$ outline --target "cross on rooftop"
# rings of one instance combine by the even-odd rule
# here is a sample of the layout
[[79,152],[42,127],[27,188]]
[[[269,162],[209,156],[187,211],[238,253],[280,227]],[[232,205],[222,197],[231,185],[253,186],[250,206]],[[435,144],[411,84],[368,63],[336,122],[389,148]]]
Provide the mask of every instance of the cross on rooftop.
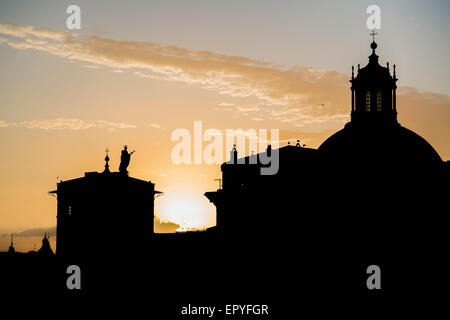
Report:
[[375,35],[379,34],[375,32],[375,28],[371,31],[373,32],[369,34],[373,37],[373,42],[375,42]]

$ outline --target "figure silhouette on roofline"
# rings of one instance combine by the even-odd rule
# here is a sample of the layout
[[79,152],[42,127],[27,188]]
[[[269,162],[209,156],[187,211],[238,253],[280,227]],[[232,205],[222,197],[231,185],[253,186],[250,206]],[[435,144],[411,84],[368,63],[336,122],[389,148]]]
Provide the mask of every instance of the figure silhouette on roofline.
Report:
[[123,174],[128,174],[127,168],[130,162],[131,156],[135,151],[133,151],[130,153],[128,153],[127,149],[127,145],[124,145],[124,148],[121,153],[121,162],[119,168],[119,172]]

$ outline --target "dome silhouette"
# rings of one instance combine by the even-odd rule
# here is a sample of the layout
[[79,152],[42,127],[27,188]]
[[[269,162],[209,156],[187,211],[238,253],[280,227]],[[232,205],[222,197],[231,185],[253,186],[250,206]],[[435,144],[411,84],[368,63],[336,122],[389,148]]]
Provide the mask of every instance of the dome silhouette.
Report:
[[322,143],[318,150],[326,161],[331,163],[345,161],[345,164],[351,167],[368,167],[370,163],[370,172],[386,172],[391,168],[403,169],[420,167],[425,168],[435,168],[442,165],[442,161],[439,155],[427,141],[412,131],[401,126],[397,121],[396,94],[397,80],[395,63],[393,67],[393,75],[390,74],[389,63],[384,67],[378,63],[378,57],[375,52],[378,44],[371,42],[372,53],[369,57],[369,63],[363,68],[358,67],[356,78],[352,67],[351,90],[351,121],[341,130],[335,133]]
[[350,159],[356,163],[361,160],[366,162],[373,159],[394,165],[415,164],[424,164],[433,166],[443,164],[439,155],[431,145],[422,137],[410,130],[397,124],[386,126],[359,126],[349,123],[345,127],[331,136],[322,143],[317,150],[331,159]]

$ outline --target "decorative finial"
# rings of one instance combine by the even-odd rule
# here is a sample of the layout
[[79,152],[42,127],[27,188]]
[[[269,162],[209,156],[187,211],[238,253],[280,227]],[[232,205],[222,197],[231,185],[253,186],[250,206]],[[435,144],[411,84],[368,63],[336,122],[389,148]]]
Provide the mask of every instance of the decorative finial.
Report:
[[296,147],[300,147],[300,141],[301,140],[297,139]]
[[9,247],[8,252],[10,254],[14,254],[15,252],[15,250],[13,244],[13,233],[11,233],[11,243]]
[[389,62],[387,62],[387,68],[389,71]]
[[[375,43],[375,35],[379,34],[375,32],[375,27],[373,30],[372,28],[372,33],[369,34],[373,37],[373,43]],[[376,44],[375,45],[376,47]]]
[[352,64],[352,80],[354,77],[354,67]]
[[358,64],[358,73],[360,70],[360,64]]
[[393,68],[393,76],[395,79],[396,75],[396,66],[394,63]]
[[109,163],[108,163],[110,159],[109,156],[110,149],[109,151],[108,147],[105,151],[106,152],[105,163],[105,168],[104,173],[108,173],[110,172],[109,167]]

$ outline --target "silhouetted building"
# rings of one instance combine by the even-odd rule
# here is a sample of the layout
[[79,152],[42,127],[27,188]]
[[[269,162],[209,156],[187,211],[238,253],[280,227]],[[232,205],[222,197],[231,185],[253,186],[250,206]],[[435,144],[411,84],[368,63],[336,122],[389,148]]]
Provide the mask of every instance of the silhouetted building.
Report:
[[154,223],[154,202],[155,194],[159,193],[152,182],[129,177],[125,172],[110,172],[108,163],[109,159],[108,154],[105,159],[105,170],[101,172],[86,172],[84,177],[63,181],[57,184],[57,190],[51,192],[57,194],[58,203],[57,212],[57,227],[56,254],[59,255],[88,257],[92,255],[115,253],[123,254],[132,253],[144,248],[152,236]]
[[[443,163],[440,157],[430,144],[420,136],[400,125],[397,121],[396,94],[397,83],[395,64],[393,68],[393,75],[390,74],[388,62],[386,67],[379,66],[378,57],[375,52],[377,46],[374,41],[371,45],[372,53],[369,58],[368,66],[358,69],[358,73],[355,79],[352,67],[351,92],[351,121],[342,129],[327,139],[318,149],[326,160],[348,163],[350,161],[353,167],[361,167],[371,171],[386,165],[399,167],[398,169],[409,167],[413,164],[416,168],[429,169],[442,167]],[[370,169],[367,165],[368,160],[374,164]]]
[[[264,238],[267,242],[279,237],[295,237],[298,243],[330,244],[357,238],[361,241],[366,238],[369,244],[403,238],[418,240],[421,233],[417,228],[440,228],[435,223],[443,214],[439,207],[446,206],[445,195],[448,190],[448,163],[443,162],[438,154],[427,141],[415,133],[403,127],[397,122],[396,87],[397,80],[395,66],[391,77],[389,65],[382,67],[375,52],[377,45],[373,42],[368,65],[363,68],[358,67],[356,78],[352,67],[351,90],[351,121],[342,129],[324,141],[318,149],[303,148],[298,142],[296,146],[288,145],[273,151],[269,146],[267,152],[239,159],[245,164],[239,164],[237,152],[234,148],[229,158],[235,161],[222,164],[223,188],[205,195],[217,208],[217,230],[231,237],[238,235]],[[279,152],[279,171],[274,175],[261,175],[261,156],[266,156],[268,152]],[[435,232],[435,236],[442,236],[441,232]],[[258,161],[249,161],[254,156]],[[376,232],[383,232],[380,242],[380,235]]]
[[[77,294],[65,287],[67,266],[73,264],[81,265],[83,288],[79,293],[113,297],[148,296],[152,299],[202,298],[273,299],[300,297],[347,297],[348,292],[357,298],[392,294],[397,297],[448,293],[447,269],[448,227],[447,221],[450,168],[424,139],[398,124],[396,105],[396,75],[391,76],[389,69],[379,65],[373,42],[369,64],[352,77],[351,121],[329,138],[317,149],[306,148],[299,143],[274,149],[270,146],[262,153],[240,158],[235,147],[231,152],[230,161],[222,164],[223,186],[218,190],[204,194],[217,207],[217,226],[205,232],[189,232],[153,235],[155,189],[153,183],[128,177],[129,152],[124,150],[119,172],[110,172],[107,158],[104,172],[87,172],[84,177],[57,183],[58,211],[56,252],[58,259],[24,259],[27,265],[10,258],[0,265],[5,267],[6,287],[22,292],[33,283],[39,294],[43,287],[52,293]],[[374,264],[382,268],[382,290],[368,290],[365,284],[367,267]],[[268,156],[279,157],[279,171],[273,175],[260,175]],[[48,253],[50,248],[48,238],[44,236],[41,250]],[[101,260],[89,259],[101,255]]]
[[35,249],[27,252],[19,252],[15,250],[13,240],[13,234],[11,234],[11,240],[8,252],[0,252],[0,254],[5,254],[5,253],[10,256],[24,256],[28,257],[37,256],[44,257],[53,256],[54,254],[49,241],[49,237],[50,236],[45,233],[43,238],[42,240],[42,244],[41,248],[37,251]]
[[[222,188],[214,192],[208,192],[204,195],[216,205],[217,210],[216,227],[217,231],[227,232],[253,233],[283,231],[290,227],[295,228],[295,225],[288,225],[283,221],[279,221],[275,218],[283,204],[290,203],[302,208],[302,202],[308,202],[308,197],[306,193],[312,186],[304,183],[310,180],[313,184],[312,175],[317,174],[310,170],[315,167],[318,158],[316,149],[302,147],[299,143],[295,146],[289,145],[273,150],[269,144],[265,153],[248,156],[240,159],[241,164],[237,163],[238,153],[234,148],[231,153],[230,159],[235,159],[232,164],[229,160],[221,165],[222,175]],[[267,158],[273,156],[274,151],[278,153],[279,161],[279,169],[276,175],[261,175],[262,162],[259,157]],[[290,198],[289,195],[294,188],[298,198]]]

